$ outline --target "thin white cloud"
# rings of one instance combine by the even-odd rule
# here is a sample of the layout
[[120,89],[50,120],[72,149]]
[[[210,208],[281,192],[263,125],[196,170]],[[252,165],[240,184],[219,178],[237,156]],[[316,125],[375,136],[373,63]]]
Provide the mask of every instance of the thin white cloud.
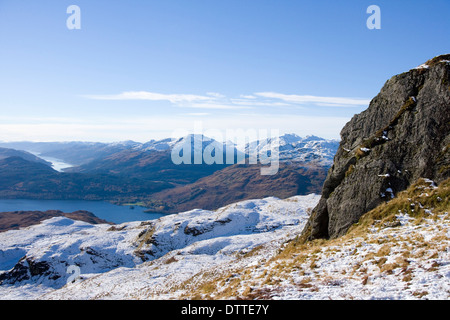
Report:
[[194,103],[187,106],[191,108],[206,109],[226,110],[250,109],[251,107],[249,106],[237,105],[230,103],[231,104],[223,103]]
[[214,92],[209,92],[205,95],[183,94],[166,94],[144,91],[130,91],[114,95],[85,95],[86,98],[98,100],[136,100],[159,101],[168,101],[176,106],[185,108],[208,109],[223,109],[221,110],[230,109],[230,110],[237,109],[243,109],[249,107],[237,105],[230,101],[222,94]]
[[244,95],[242,94],[241,93],[240,98],[245,99],[257,99],[257,97],[253,95]]
[[296,104],[314,104],[319,106],[350,107],[364,106],[369,105],[370,101],[369,99],[357,98],[335,97],[327,97],[307,95],[291,95],[273,92],[257,92],[259,93],[254,93],[254,95],[265,98],[282,100],[283,101]]
[[212,114],[208,113],[204,113],[198,112],[200,113],[188,113],[182,114],[180,115],[195,116],[207,116]]
[[130,91],[114,95],[86,95],[85,97],[92,99],[99,100],[138,100],[161,101],[168,101],[175,104],[183,103],[187,102],[204,101],[212,100],[212,96],[205,96],[189,94],[167,94],[157,93],[145,91]]
[[244,99],[240,98],[242,99],[230,99],[231,103],[236,104],[234,105],[249,106],[265,106],[276,107],[289,106],[290,104],[285,102],[281,102],[264,100],[265,101],[257,100],[250,100]]
[[274,92],[258,92],[251,95],[240,94],[238,98],[229,98],[221,93],[213,92],[208,92],[204,95],[188,94],[168,94],[145,91],[127,91],[119,94],[105,95],[85,95],[86,98],[98,100],[135,100],[158,101],[166,101],[178,107],[187,108],[222,110],[251,109],[255,107],[279,107],[308,105],[313,105],[327,107],[356,107],[369,105],[370,99],[339,97],[328,97],[308,95],[285,94]]
[[215,92],[207,92],[206,94],[209,96],[220,99],[226,98],[226,96],[222,94]]

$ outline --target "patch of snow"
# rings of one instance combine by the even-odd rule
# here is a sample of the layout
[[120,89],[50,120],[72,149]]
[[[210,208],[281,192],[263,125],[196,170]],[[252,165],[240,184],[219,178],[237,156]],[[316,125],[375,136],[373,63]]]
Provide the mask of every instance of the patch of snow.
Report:
[[421,64],[421,65],[415,68],[416,69],[429,69],[429,65],[425,64]]
[[423,181],[430,184],[430,188],[435,189],[437,189],[438,188],[436,184],[433,180],[426,178],[422,179],[425,180]]

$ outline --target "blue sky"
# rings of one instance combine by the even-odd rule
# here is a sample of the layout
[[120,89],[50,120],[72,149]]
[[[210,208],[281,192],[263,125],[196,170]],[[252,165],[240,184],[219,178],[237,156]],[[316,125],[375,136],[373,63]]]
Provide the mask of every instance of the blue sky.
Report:
[[[0,140],[60,141],[65,140],[106,141],[132,140],[143,141],[167,137],[179,129],[192,130],[200,120],[204,129],[278,129],[282,133],[292,132],[303,136],[312,134],[328,138],[339,138],[340,129],[353,115],[366,109],[369,102],[391,76],[408,70],[439,54],[449,53],[450,0],[371,1],[357,0],[328,1],[272,0],[202,0],[126,1],[80,0],[62,1],[0,0]],[[374,4],[381,8],[381,30],[370,30],[366,27],[367,7]],[[66,25],[68,5],[77,4],[81,10],[81,30],[69,30]]]

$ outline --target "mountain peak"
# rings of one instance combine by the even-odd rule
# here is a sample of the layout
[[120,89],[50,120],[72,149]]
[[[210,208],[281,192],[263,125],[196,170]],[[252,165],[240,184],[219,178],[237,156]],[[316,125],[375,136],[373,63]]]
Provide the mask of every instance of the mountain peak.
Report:
[[326,139],[313,135],[307,135],[304,139],[303,137],[303,141],[323,141]]
[[281,139],[289,143],[296,142],[300,141],[302,138],[298,135],[294,133],[288,133],[278,137]]
[[279,137],[275,137],[261,140],[254,141],[246,145],[245,151],[249,154],[253,154],[258,153],[263,155],[270,150],[272,142],[276,142],[279,150],[279,160],[283,162],[314,163],[321,166],[331,166],[333,159],[339,145],[339,142],[335,140],[327,140],[323,138],[315,136],[308,136],[303,138],[293,133],[289,134],[285,134]]

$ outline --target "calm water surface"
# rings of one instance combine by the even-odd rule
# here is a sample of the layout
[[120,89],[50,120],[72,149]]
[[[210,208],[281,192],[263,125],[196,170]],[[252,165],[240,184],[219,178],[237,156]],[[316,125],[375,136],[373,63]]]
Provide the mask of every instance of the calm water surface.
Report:
[[119,206],[111,204],[107,202],[99,201],[67,200],[23,200],[19,199],[9,200],[0,200],[0,212],[23,211],[35,211],[58,210],[65,212],[72,212],[80,210],[85,210],[91,212],[99,218],[115,223],[120,223],[134,221],[144,221],[158,219],[166,214],[152,213],[144,213],[145,208],[136,206],[134,210],[127,206]]

